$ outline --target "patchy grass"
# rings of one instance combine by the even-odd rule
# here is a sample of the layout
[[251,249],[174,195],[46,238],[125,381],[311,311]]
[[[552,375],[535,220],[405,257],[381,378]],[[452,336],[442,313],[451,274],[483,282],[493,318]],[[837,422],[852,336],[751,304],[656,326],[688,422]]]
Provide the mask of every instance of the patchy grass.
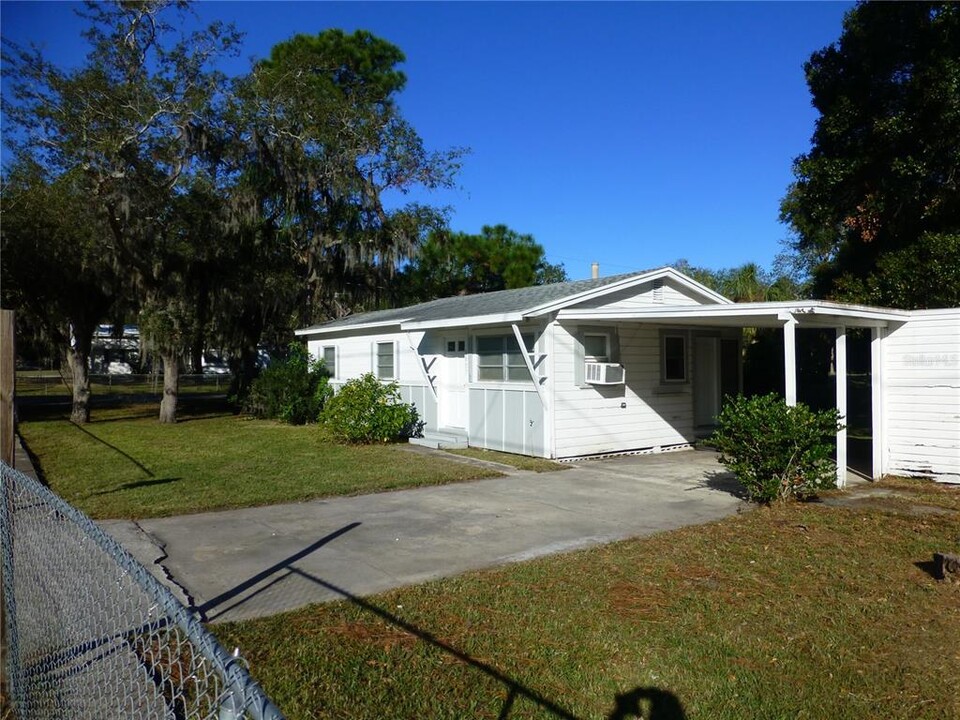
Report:
[[462,449],[449,449],[444,451],[450,453],[472,458],[499,463],[511,466],[517,469],[541,473],[568,469],[569,466],[542,458],[538,458],[477,448],[466,448]]
[[[900,718],[960,718],[960,586],[937,583],[927,572],[933,552],[960,546],[960,516],[801,504],[760,509],[715,523],[400,590],[372,598],[318,606],[261,620],[213,626],[227,647],[239,646],[259,680],[289,718],[443,717],[690,718]],[[923,504],[956,510],[960,490],[896,479],[890,486]]]
[[406,445],[347,446],[333,442],[320,426],[291,426],[230,415],[222,402],[182,401],[177,425],[163,425],[157,422],[158,404],[96,407],[93,422],[79,427],[65,418],[68,408],[22,407],[20,430],[31,452],[38,457],[43,474],[55,492],[94,518],[163,516],[304,500],[329,496],[352,495],[495,476],[496,472],[411,452]]

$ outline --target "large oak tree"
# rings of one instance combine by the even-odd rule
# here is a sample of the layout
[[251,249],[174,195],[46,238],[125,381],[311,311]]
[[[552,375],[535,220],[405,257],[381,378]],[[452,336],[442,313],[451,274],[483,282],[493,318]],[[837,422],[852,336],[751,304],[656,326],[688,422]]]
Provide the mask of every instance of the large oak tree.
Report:
[[4,306],[18,308],[18,326],[29,323],[41,333],[46,342],[58,349],[70,368],[72,391],[71,419],[79,424],[90,420],[90,383],[88,371],[93,337],[98,325],[111,316],[124,294],[125,279],[113,256],[105,247],[104,238],[109,232],[102,218],[88,200],[86,184],[79,171],[71,171],[51,180],[42,167],[25,159],[8,168],[0,195],[0,256],[0,284]]
[[[195,313],[184,282],[185,268],[195,257],[196,232],[184,232],[184,201],[198,181],[209,174],[207,141],[217,126],[225,79],[214,67],[219,57],[234,50],[240,36],[231,28],[218,23],[185,35],[170,20],[186,9],[185,3],[150,0],[135,3],[88,3],[83,14],[89,22],[84,34],[92,49],[77,69],[65,70],[50,63],[38,49],[7,45],[4,54],[4,75],[10,82],[13,101],[4,101],[4,112],[17,131],[7,141],[20,156],[28,156],[54,178],[71,174],[82,187],[81,192],[106,227],[101,252],[114,258],[142,304],[144,323],[164,364],[164,391],[159,420],[175,422],[180,360]],[[70,216],[59,219],[68,225]]]
[[812,278],[816,295],[843,300],[913,308],[960,305],[960,4],[945,2],[886,3],[864,2],[845,15],[841,39],[813,55],[804,67],[814,106],[819,112],[811,150],[794,161],[795,181],[781,204],[781,216],[793,230],[795,254]]
[[481,293],[565,281],[567,274],[562,264],[551,264],[546,259],[544,248],[534,240],[532,235],[518,233],[504,224],[493,226],[483,226],[479,234],[474,234],[441,230],[432,232],[415,257],[405,269],[397,286],[400,293],[399,302],[410,303],[457,295]]

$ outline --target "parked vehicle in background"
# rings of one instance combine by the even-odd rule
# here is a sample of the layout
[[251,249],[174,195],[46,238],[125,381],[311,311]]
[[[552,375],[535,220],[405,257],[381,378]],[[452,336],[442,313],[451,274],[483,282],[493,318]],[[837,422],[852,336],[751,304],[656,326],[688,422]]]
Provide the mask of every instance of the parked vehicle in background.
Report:
[[133,375],[133,369],[129,363],[121,361],[111,361],[105,369],[106,374],[111,375]]

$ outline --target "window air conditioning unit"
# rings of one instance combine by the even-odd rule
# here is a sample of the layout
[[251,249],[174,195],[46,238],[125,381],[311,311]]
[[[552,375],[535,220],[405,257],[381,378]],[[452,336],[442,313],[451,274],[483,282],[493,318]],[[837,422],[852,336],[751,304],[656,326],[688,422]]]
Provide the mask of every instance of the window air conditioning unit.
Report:
[[587,383],[598,385],[616,385],[625,383],[625,370],[620,364],[614,363],[605,363],[587,362],[585,365],[585,379]]

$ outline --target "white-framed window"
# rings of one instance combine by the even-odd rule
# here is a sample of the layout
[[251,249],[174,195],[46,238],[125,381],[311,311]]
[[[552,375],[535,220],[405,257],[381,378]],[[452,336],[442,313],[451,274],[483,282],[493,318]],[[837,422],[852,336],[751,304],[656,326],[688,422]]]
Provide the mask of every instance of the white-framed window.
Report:
[[375,352],[375,373],[378,378],[383,379],[395,379],[396,373],[395,342],[390,341],[376,343]]
[[688,339],[686,334],[681,332],[666,332],[661,335],[661,382],[666,383],[684,383],[688,381],[687,373]]
[[324,362],[324,366],[331,378],[337,378],[337,372],[336,361],[337,357],[336,346],[323,346],[321,349],[321,358]]
[[464,353],[466,349],[466,341],[463,339],[446,340],[446,352],[451,354],[458,353]]
[[610,338],[608,334],[602,333],[584,333],[583,338],[584,360],[587,362],[610,362]]
[[529,381],[530,375],[522,353],[530,351],[534,344],[533,334],[522,334],[525,349],[520,349],[514,334],[480,336],[476,337],[477,361],[477,381],[482,382],[506,382]]

